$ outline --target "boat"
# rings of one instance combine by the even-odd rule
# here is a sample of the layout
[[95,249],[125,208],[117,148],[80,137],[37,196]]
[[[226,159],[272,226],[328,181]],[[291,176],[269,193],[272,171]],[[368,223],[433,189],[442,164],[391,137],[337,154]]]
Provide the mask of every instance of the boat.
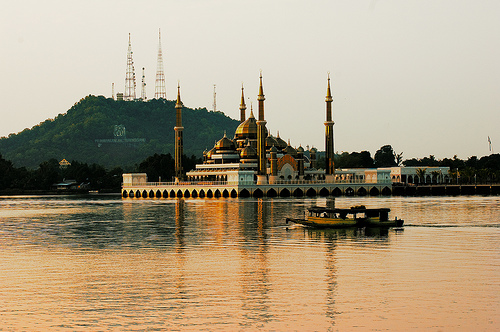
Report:
[[308,209],[308,213],[307,218],[303,219],[290,218],[286,218],[286,223],[291,222],[317,228],[336,228],[359,227],[403,227],[404,220],[396,218],[392,220],[389,219],[390,208],[367,208],[364,206],[354,206],[350,208],[343,209],[339,208],[328,208],[315,206]]

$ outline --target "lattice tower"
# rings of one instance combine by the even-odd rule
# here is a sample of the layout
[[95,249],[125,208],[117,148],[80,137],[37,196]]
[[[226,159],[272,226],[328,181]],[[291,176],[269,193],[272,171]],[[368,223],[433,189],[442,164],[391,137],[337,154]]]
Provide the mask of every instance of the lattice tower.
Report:
[[141,91],[141,99],[142,101],[146,101],[147,100],[146,93],[145,73],[145,69],[143,66],[142,70],[142,74]]
[[129,34],[129,38],[127,58],[127,67],[125,83],[125,87],[124,100],[135,100],[136,96],[136,83],[134,65],[132,56],[133,54],[131,46],[131,42],[130,33]]
[[215,112],[217,110],[216,105],[216,85],[214,84],[213,100],[213,111]]
[[157,62],[156,80],[155,83],[155,99],[159,99],[161,98],[166,99],[166,94],[165,77],[164,73],[162,56],[161,39],[161,32],[159,28],[159,44]]

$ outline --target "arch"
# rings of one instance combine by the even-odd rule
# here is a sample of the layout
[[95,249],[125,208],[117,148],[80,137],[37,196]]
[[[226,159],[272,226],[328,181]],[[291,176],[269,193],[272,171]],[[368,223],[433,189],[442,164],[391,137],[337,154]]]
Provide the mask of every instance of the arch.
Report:
[[239,196],[245,198],[250,197],[250,193],[247,189],[243,189],[240,193]]
[[206,194],[206,197],[209,198],[213,198],[213,193],[211,189],[209,189]]
[[179,189],[177,192],[176,197],[181,198],[183,197],[183,194],[181,190]]
[[260,189],[256,189],[253,193],[253,197],[256,198],[262,198],[264,195],[262,190]]
[[296,197],[303,197],[304,195],[303,191],[299,188],[298,188],[294,191],[293,192],[293,196]]
[[156,199],[157,198],[161,198],[161,194],[160,190],[157,190],[155,194]]
[[163,198],[168,198],[169,197],[168,192],[166,189],[163,191],[163,196],[162,194]]
[[186,189],[184,192],[184,196],[185,198],[189,198],[191,196],[188,190]]
[[122,197],[125,198],[129,197],[128,196],[128,194],[126,190],[125,189],[122,193]]
[[332,195],[338,197],[342,195],[342,192],[340,188],[337,187],[332,191]]
[[149,198],[154,198],[155,196],[155,192],[154,194],[153,190],[150,190],[149,194],[148,195]]
[[280,197],[290,197],[291,195],[290,191],[288,189],[284,188],[284,190],[283,188],[279,194]]
[[227,198],[229,197],[229,191],[228,193],[227,189],[224,189],[222,193],[222,197]]
[[316,191],[312,188],[310,188],[306,191],[306,195],[309,197],[315,197],[317,195]]
[[360,196],[365,196],[367,195],[367,191],[364,187],[360,187],[357,191],[357,195]]
[[202,188],[199,193],[199,197],[202,198],[206,197],[205,196],[205,192]]
[[148,196],[148,192],[147,194],[146,190],[143,190],[142,195],[141,194],[142,198],[147,198]]
[[354,192],[355,193],[353,188],[349,187],[346,190],[345,188],[344,194],[347,196],[354,196]]
[[330,194],[329,190],[323,187],[319,192],[319,195],[322,196],[329,196]]
[[130,198],[134,198],[135,196],[135,194],[133,190],[130,190],[129,195]]
[[374,187],[373,186],[370,190],[370,195],[373,196],[378,196],[380,193],[378,188]]
[[386,188],[385,186],[382,190],[382,195],[386,196],[390,196],[392,193],[391,189],[390,188],[386,186]]
[[193,198],[197,198],[198,196],[197,190],[195,189],[194,189],[191,194],[191,195]]
[[220,198],[221,197],[221,193],[219,189],[216,189],[214,193],[214,197],[216,198]]
[[275,189],[271,188],[267,191],[267,197],[277,197],[277,193]]
[[233,198],[237,198],[238,195],[237,194],[236,190],[232,189],[234,190],[231,190],[230,197]]
[[170,193],[169,197],[173,198],[176,197],[175,191],[172,189],[170,192]]

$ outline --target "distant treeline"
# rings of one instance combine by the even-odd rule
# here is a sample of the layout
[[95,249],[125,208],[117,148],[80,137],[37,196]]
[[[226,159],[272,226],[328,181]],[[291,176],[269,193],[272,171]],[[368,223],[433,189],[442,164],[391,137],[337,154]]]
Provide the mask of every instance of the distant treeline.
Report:
[[[425,167],[450,167],[450,178],[457,182],[457,177],[459,183],[479,183],[500,182],[500,154],[493,154],[479,158],[472,156],[465,160],[461,160],[455,155],[452,159],[446,158],[439,160],[432,155],[419,159],[413,158],[402,161],[403,153],[396,154],[390,145],[385,145],[376,151],[374,159],[371,157],[370,152],[366,151],[349,153],[345,152],[335,155],[335,168],[362,168],[404,166],[421,167],[425,170]],[[319,160],[320,166],[322,161]]]
[[[54,191],[56,188],[55,184],[65,181],[74,180],[78,184],[84,184],[87,189],[92,190],[97,190],[105,192],[119,192],[121,188],[123,169],[118,167],[107,170],[103,166],[95,164],[89,164],[76,161],[71,161],[69,166],[61,166],[56,159],[52,159],[42,162],[37,169],[29,169],[25,167],[15,167],[12,162],[5,159],[0,154],[0,192],[5,193],[25,193],[41,191],[45,192],[50,191]],[[161,177],[161,181],[172,181],[174,174],[174,158],[169,154],[156,154],[147,158],[130,171],[134,172],[147,173],[150,181],[157,181]],[[201,159],[197,159],[194,155],[190,157],[183,156],[183,164],[185,169],[189,170],[193,169],[195,164],[201,162]]]
[[[88,184],[88,189],[113,192],[120,192],[123,171],[147,173],[149,181],[172,181],[174,176],[174,159],[171,154],[155,154],[148,157],[130,169],[124,170],[120,167],[115,167],[108,170],[102,165],[71,161],[69,166],[61,166],[57,160],[52,158],[39,164],[38,168],[15,167],[12,162],[3,158],[0,153],[0,191],[4,193],[15,192],[46,191],[54,190],[54,184],[66,180],[74,180],[79,184]],[[339,154],[335,156],[336,168],[357,168],[388,167],[400,165],[420,167],[424,168],[430,166],[445,166],[450,167],[450,178],[460,183],[496,183],[500,181],[500,154],[494,154],[480,158],[473,156],[464,161],[456,157],[438,160],[431,156],[418,159],[412,159],[401,161],[402,153],[396,155],[390,145],[385,145],[375,153],[375,158],[371,158],[370,152],[365,151]],[[194,169],[195,165],[203,161],[192,154],[191,158],[184,155],[182,163],[185,172]],[[324,158],[320,158],[318,162],[319,168],[323,168]]]

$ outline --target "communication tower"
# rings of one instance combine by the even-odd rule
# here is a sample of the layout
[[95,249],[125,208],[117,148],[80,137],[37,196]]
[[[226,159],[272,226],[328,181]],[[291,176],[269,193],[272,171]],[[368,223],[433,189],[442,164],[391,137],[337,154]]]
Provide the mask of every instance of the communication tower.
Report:
[[214,83],[213,87],[214,85],[213,100],[213,111],[215,112],[217,110],[216,105],[216,86]]
[[162,53],[161,42],[161,32],[159,28],[159,44],[157,62],[156,80],[155,83],[155,99],[159,99],[161,98],[166,99],[166,94],[165,77],[163,67]]
[[125,87],[124,100],[134,100],[136,97],[136,86],[135,73],[132,55],[133,54],[131,46],[131,42],[130,33],[129,34],[129,38],[127,58],[127,67],[125,83]]
[[146,93],[145,73],[145,69],[143,66],[142,71],[142,76],[141,93],[141,99],[142,101],[146,101],[147,100]]

